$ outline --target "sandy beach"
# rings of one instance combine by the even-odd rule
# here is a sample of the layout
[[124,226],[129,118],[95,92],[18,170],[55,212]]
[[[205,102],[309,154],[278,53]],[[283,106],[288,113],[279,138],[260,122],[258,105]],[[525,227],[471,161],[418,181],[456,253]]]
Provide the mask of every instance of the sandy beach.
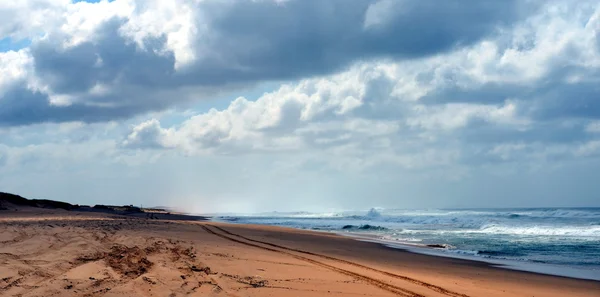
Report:
[[495,268],[484,263],[416,254],[331,234],[304,231],[284,228],[216,223],[208,221],[162,220],[108,214],[20,207],[18,211],[10,210],[0,211],[0,296],[273,296],[600,296],[600,282],[573,279]]

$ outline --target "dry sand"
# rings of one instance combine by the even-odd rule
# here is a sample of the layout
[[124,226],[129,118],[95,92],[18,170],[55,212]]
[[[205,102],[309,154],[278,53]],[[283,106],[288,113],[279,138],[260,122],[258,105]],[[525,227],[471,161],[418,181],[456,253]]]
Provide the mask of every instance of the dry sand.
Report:
[[493,268],[483,263],[415,254],[334,235],[271,227],[221,224],[208,222],[155,220],[94,213],[81,213],[70,211],[24,208],[17,211],[0,211],[0,296],[277,296],[572,296],[600,296],[600,282],[578,280]]

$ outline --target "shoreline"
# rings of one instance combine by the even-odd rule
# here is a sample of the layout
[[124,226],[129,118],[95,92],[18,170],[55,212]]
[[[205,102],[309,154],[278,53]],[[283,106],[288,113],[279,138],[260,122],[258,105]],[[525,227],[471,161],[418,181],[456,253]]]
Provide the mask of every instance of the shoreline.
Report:
[[502,269],[483,262],[426,255],[388,247],[377,243],[361,241],[338,234],[271,226],[222,223],[211,221],[154,219],[142,217],[71,211],[39,209],[4,212],[0,222],[0,295],[7,296],[191,296],[347,296],[460,297],[499,296],[599,296],[600,282]]
[[494,268],[524,272],[557,277],[562,277],[571,279],[591,281],[600,281],[600,271],[569,266],[564,266],[546,263],[535,263],[524,261],[494,258],[478,257],[474,255],[463,254],[447,252],[422,244],[407,242],[387,240],[379,238],[374,234],[363,234],[356,232],[351,232],[327,230],[317,230],[297,228],[285,226],[279,226],[256,224],[248,224],[225,221],[214,220],[213,217],[208,217],[209,221],[227,224],[238,225],[261,226],[288,228],[310,232],[329,234],[333,234],[353,239],[359,241],[373,243],[395,250],[400,250],[406,252],[436,257],[456,259],[484,263]]
[[383,240],[357,236],[346,235],[356,240],[375,243],[391,248],[413,253],[438,257],[459,259],[469,261],[485,263],[495,268],[511,270],[551,276],[582,280],[600,281],[600,271],[583,269],[574,267],[557,265],[546,263],[534,263],[523,261],[503,259],[479,257],[472,255],[445,252],[435,248],[408,243],[396,242],[391,242]]
[[[398,264],[404,272],[410,271],[418,278],[428,278],[430,274],[441,274],[445,284],[448,278],[467,279],[472,281],[490,278],[494,280],[484,286],[495,286],[497,280],[504,285],[512,286],[520,282],[519,286],[532,282],[536,283],[534,287],[523,285],[534,290],[524,294],[515,294],[514,296],[540,296],[539,292],[543,292],[542,288],[548,284],[560,284],[567,287],[571,284],[578,286],[585,284],[590,284],[597,288],[594,292],[600,293],[600,282],[596,280],[555,275],[531,271],[517,270],[477,259],[470,259],[454,257],[446,257],[435,254],[422,253],[408,249],[388,246],[376,241],[365,241],[343,235],[338,233],[316,230],[298,229],[289,227],[248,224],[243,224],[215,222],[228,229],[239,228],[239,230],[255,229],[268,231],[279,235],[263,235],[262,239],[268,238],[271,243],[275,237],[278,241],[294,244],[294,248],[303,249],[303,245],[296,242],[292,242],[284,239],[287,234],[303,234],[309,241],[313,239],[318,242],[318,238],[326,238],[336,241],[345,242],[338,245],[323,247],[321,251],[327,251],[328,255],[345,259],[358,259],[370,263],[369,267],[375,267],[382,270],[397,269]],[[579,296],[574,292],[560,292],[556,287],[551,290],[544,292],[541,296]],[[364,246],[365,254],[376,254],[370,256],[356,255],[353,246]],[[479,293],[468,296],[495,296],[497,295]],[[512,294],[501,294],[497,296],[513,296]],[[341,250],[337,253],[333,250]],[[348,250],[353,252],[342,252]],[[508,289],[502,292],[507,293]]]

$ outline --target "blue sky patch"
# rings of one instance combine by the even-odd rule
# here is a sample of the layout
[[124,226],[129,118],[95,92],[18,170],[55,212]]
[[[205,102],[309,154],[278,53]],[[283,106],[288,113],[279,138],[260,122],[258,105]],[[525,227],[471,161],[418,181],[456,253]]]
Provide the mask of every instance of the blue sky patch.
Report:
[[17,51],[24,48],[28,47],[31,43],[31,40],[29,39],[14,40],[10,37],[5,37],[7,38],[0,39],[0,52]]

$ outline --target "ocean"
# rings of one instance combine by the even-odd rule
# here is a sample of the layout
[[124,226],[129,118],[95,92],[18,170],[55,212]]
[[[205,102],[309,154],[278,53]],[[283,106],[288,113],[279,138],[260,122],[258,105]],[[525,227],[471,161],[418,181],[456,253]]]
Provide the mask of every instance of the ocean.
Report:
[[406,249],[416,252],[445,256],[481,260],[510,268],[580,278],[600,280],[600,208],[541,208],[421,210],[373,209],[365,211],[349,211],[325,213],[296,212],[290,213],[273,212],[250,215],[220,215],[213,218],[216,220],[237,223],[271,225],[338,233],[355,237],[360,240],[373,241],[392,247]]

